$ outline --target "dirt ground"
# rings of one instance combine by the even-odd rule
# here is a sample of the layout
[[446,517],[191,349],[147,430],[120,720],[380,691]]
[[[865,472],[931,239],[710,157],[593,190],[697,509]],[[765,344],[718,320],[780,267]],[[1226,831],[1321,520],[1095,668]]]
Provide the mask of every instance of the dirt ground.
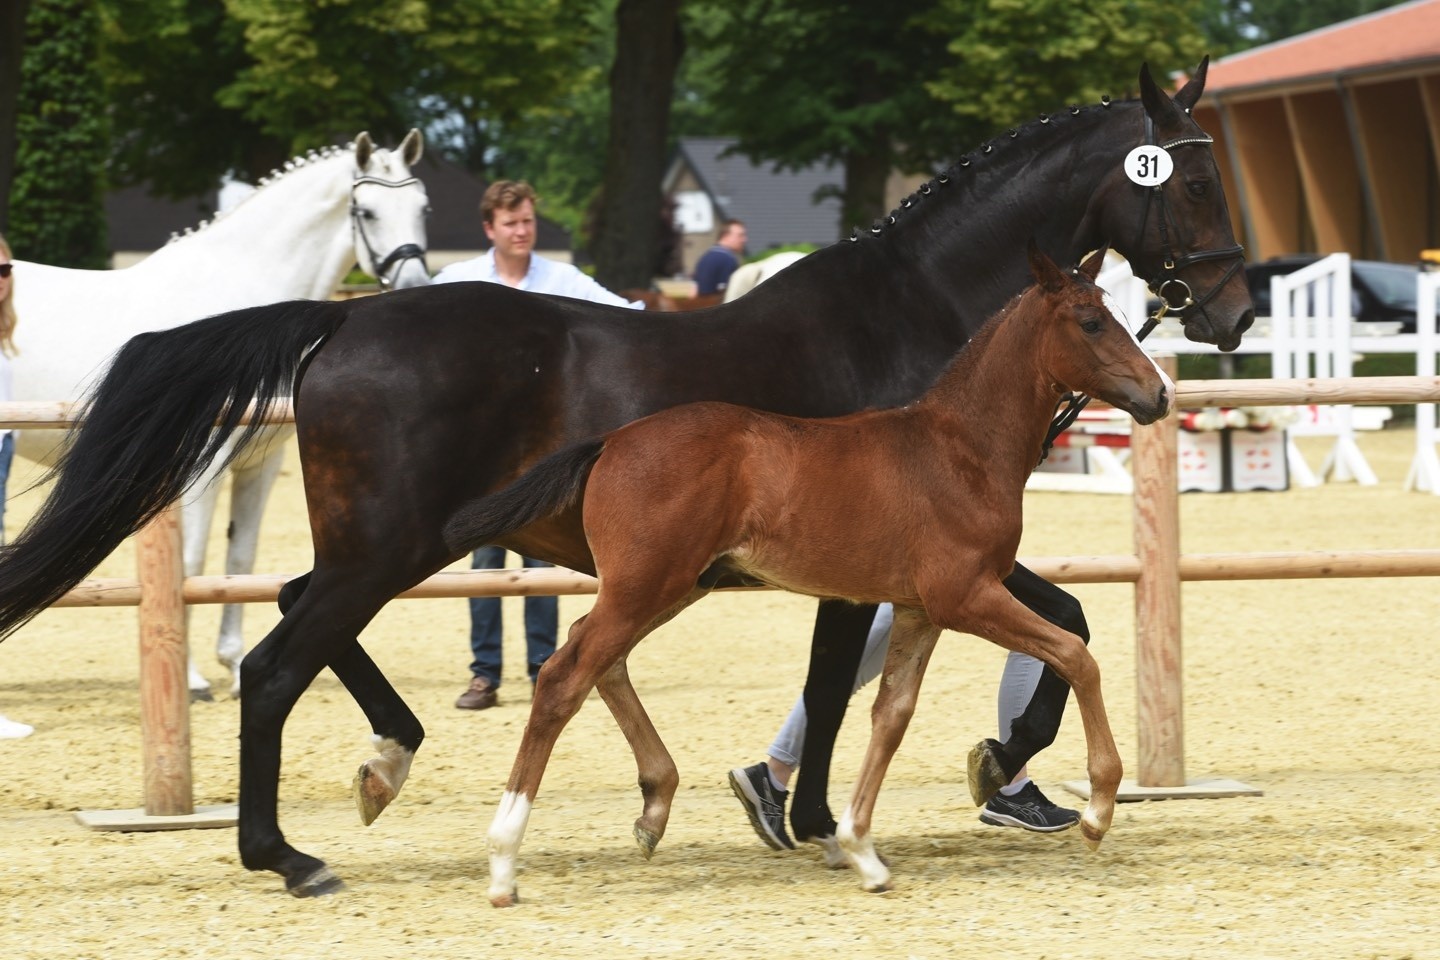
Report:
[[[290,841],[327,861],[349,884],[338,897],[294,901],[275,876],[242,869],[231,829],[129,834],[87,832],[72,814],[141,804],[135,613],[132,609],[48,611],[0,648],[0,712],[36,726],[33,737],[0,744],[0,957],[27,958],[610,957],[890,956],[1139,957],[1440,957],[1440,773],[1436,579],[1192,583],[1184,589],[1186,766],[1189,777],[1231,777],[1264,790],[1263,797],[1124,804],[1101,850],[1088,853],[1076,831],[1046,837],[980,825],[963,783],[965,751],[994,730],[995,689],[1004,654],[972,638],[946,634],[930,670],[919,710],[880,798],[875,834],[895,873],[893,893],[864,894],[848,871],[826,872],[814,847],[779,855],[758,843],[724,781],[729,767],[758,760],[802,683],[813,602],[772,592],[710,597],[651,638],[632,656],[632,677],[678,762],[683,780],[668,833],[652,862],[641,861],[629,832],[640,805],[627,746],[597,698],[586,705],[559,743],[522,847],[519,908],[497,912],[486,903],[485,835],[528,712],[517,599],[507,601],[507,673],[498,708],[477,714],[452,708],[468,677],[464,600],[394,602],[363,635],[368,648],[427,725],[428,735],[402,797],[370,828],[361,827],[348,788],[356,765],[370,755],[364,718],[328,672],[302,700],[288,727],[280,813]],[[1440,498],[1401,491],[1414,434],[1392,429],[1360,441],[1382,483],[1267,494],[1187,495],[1181,502],[1185,551],[1435,547],[1440,541]],[[1130,499],[1097,495],[1031,494],[1023,556],[1130,552]],[[1131,775],[1136,758],[1132,588],[1102,584],[1071,588],[1085,602],[1118,744]],[[196,803],[235,801],[237,704],[225,697],[192,709]],[[310,562],[302,496],[293,451],[267,521],[259,570],[301,573]],[[1066,797],[1059,782],[1084,777],[1083,735],[1072,704],[1059,740],[1031,768],[1051,797]],[[865,742],[867,693],[860,694],[841,738],[831,799],[842,808]],[[218,607],[194,613],[196,647],[208,676],[224,679],[211,654]],[[250,607],[247,632],[252,644],[277,617],[269,606]],[[33,493],[10,505],[12,534],[36,506]],[[99,574],[130,576],[134,556],[125,548]],[[564,599],[566,623],[588,606],[588,597]],[[11,491],[25,487],[28,465],[18,464]]]

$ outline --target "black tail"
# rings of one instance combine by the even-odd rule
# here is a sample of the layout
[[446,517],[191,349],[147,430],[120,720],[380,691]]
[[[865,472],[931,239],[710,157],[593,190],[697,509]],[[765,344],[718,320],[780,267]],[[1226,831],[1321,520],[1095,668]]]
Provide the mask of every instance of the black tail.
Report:
[[605,447],[604,437],[577,442],[543,459],[508,487],[464,505],[445,526],[444,534],[446,545],[461,554],[495,541],[505,535],[553,515],[572,505],[583,490],[591,468]]
[[223,314],[169,330],[138,335],[125,344],[79,414],[84,423],[52,473],[57,482],[41,510],[12,545],[0,549],[0,640],[9,635],[76,585],[128,537],[175,500],[219,452],[253,401],[260,416],[246,426],[227,463],[262,424],[258,422],[278,398],[289,397],[303,351],[336,330],[347,314],[343,303],[292,301]]

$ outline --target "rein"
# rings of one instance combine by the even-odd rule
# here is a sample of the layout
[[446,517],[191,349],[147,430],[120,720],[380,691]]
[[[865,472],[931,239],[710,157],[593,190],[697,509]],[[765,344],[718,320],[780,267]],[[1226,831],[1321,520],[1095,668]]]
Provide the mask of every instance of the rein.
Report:
[[356,202],[356,188],[363,184],[372,184],[389,188],[400,188],[421,182],[417,177],[394,181],[371,176],[358,176],[352,182],[349,212],[352,225],[352,235],[358,239],[357,246],[363,245],[376,272],[376,276],[382,292],[390,289],[394,282],[387,277],[387,270],[398,262],[409,259],[418,259],[423,267],[427,267],[425,259],[426,250],[418,244],[408,243],[398,246],[382,259],[378,255],[364,229],[364,211]]
[[[1244,248],[1240,245],[1201,251],[1175,256],[1170,241],[1171,218],[1162,183],[1146,188],[1135,249],[1141,249],[1153,199],[1157,204],[1163,276],[1145,281],[1148,288],[1159,299],[1159,306],[1136,333],[1137,340],[1142,341],[1157,327],[1172,307],[1166,294],[1167,287],[1178,286],[1184,301],[1173,308],[1179,313],[1192,308],[1201,310],[1231,279],[1243,264]],[[1070,427],[1091,398],[1082,394],[1066,394],[1059,402],[1065,405],[1052,419],[1037,466],[1046,460],[1056,439]],[[1201,298],[1195,300],[1190,285],[1177,275],[1180,270],[1196,264],[1231,258],[1235,261]],[[1194,145],[1208,146],[1214,143],[1213,138],[1203,133],[1198,136],[1177,138],[1157,146],[1167,151],[1177,147]],[[1157,145],[1153,120],[1147,113],[1144,117],[1145,145]]]

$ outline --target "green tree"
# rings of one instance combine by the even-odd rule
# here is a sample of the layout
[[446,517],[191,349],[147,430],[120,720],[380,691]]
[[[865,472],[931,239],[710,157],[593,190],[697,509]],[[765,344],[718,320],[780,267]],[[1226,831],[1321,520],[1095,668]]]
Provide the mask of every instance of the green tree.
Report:
[[20,89],[20,104],[16,124],[18,144],[10,206],[8,240],[24,258],[67,267],[104,268],[108,263],[103,197],[107,133],[103,84],[95,66],[99,22],[91,0],[34,0],[27,16]]
[[379,139],[397,139],[412,125],[428,130],[433,145],[483,173],[493,150],[497,131],[564,94],[585,78],[581,56],[593,28],[586,13],[594,0],[224,0],[99,0],[106,14],[105,66],[114,95],[118,141],[115,172],[122,182],[149,181],[170,194],[193,194],[232,169],[254,180],[283,159],[311,147],[343,141],[365,128]]
[[1096,0],[1080,5],[1060,0],[913,0],[888,19],[872,7],[819,0],[704,0],[695,7],[692,29],[708,45],[724,49],[719,68],[723,101],[713,107],[720,128],[739,137],[741,153],[791,169],[826,160],[843,166],[842,204],[845,223],[866,224],[885,213],[884,187],[891,170],[928,171],[1000,129],[1071,101],[1133,88],[1142,60],[1159,73],[1196,63],[1204,47],[1195,22],[1201,0],[1176,0],[1169,4],[1138,4],[1130,0]]
[[16,0],[0,5],[0,234],[7,230],[10,189],[13,180],[17,138],[17,128],[24,28],[30,0]]
[[616,10],[617,46],[610,76],[610,117],[603,190],[593,246],[597,280],[611,289],[647,288],[655,273],[660,249],[661,182],[666,158],[669,116],[675,76],[684,48],[679,14],[680,0],[620,0]]

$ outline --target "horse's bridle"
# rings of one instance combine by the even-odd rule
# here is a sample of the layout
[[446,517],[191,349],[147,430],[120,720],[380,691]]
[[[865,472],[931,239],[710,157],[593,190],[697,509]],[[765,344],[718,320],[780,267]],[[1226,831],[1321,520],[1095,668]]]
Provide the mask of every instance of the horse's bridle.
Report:
[[387,278],[387,270],[398,262],[409,259],[418,259],[425,268],[425,249],[415,242],[399,245],[381,260],[365,231],[363,224],[363,211],[356,201],[356,188],[363,184],[373,184],[390,188],[399,188],[419,183],[419,178],[413,176],[403,180],[394,181],[366,175],[356,176],[352,183],[349,212],[352,226],[352,234],[365,249],[376,272],[376,276],[382,292],[388,290],[394,283]]
[[[1146,280],[1147,288],[1159,299],[1159,306],[1135,334],[1142,342],[1158,325],[1172,307],[1166,295],[1167,287],[1176,286],[1183,292],[1183,302],[1174,308],[1178,313],[1193,308],[1201,310],[1231,279],[1243,264],[1244,249],[1242,245],[1193,252],[1176,257],[1171,247],[1170,234],[1171,219],[1162,183],[1142,188],[1145,192],[1135,249],[1142,249],[1152,201],[1156,203],[1159,212],[1158,223],[1163,272],[1160,277]],[[1195,264],[1230,258],[1236,260],[1202,297],[1195,299],[1189,284],[1178,276],[1179,271]],[[1046,459],[1057,437],[1073,423],[1090,399],[1086,395],[1068,394],[1060,399],[1065,406],[1053,419],[1042,448],[1040,464]],[[1215,141],[1202,131],[1199,136],[1180,137],[1157,146],[1167,151],[1177,147],[1193,145],[1209,146]],[[1145,145],[1157,145],[1154,122],[1147,112],[1144,116]]]
[[[1146,279],[1147,286],[1161,302],[1157,312],[1147,320],[1136,336],[1143,341],[1172,307],[1166,289],[1177,286],[1183,295],[1183,302],[1172,308],[1179,312],[1194,308],[1203,311],[1205,306],[1231,279],[1243,264],[1244,248],[1239,245],[1189,253],[1176,257],[1171,247],[1170,234],[1171,219],[1162,183],[1149,187],[1142,187],[1145,191],[1137,239],[1136,249],[1142,249],[1153,198],[1158,208],[1158,224],[1163,273],[1160,277]],[[1178,276],[1179,271],[1195,264],[1232,258],[1236,260],[1199,300],[1194,298],[1190,285]],[[1158,145],[1162,149],[1168,151],[1177,147],[1193,145],[1207,146],[1213,144],[1213,138],[1203,132],[1198,136],[1182,137]],[[1145,145],[1157,145],[1153,118],[1144,114]]]

